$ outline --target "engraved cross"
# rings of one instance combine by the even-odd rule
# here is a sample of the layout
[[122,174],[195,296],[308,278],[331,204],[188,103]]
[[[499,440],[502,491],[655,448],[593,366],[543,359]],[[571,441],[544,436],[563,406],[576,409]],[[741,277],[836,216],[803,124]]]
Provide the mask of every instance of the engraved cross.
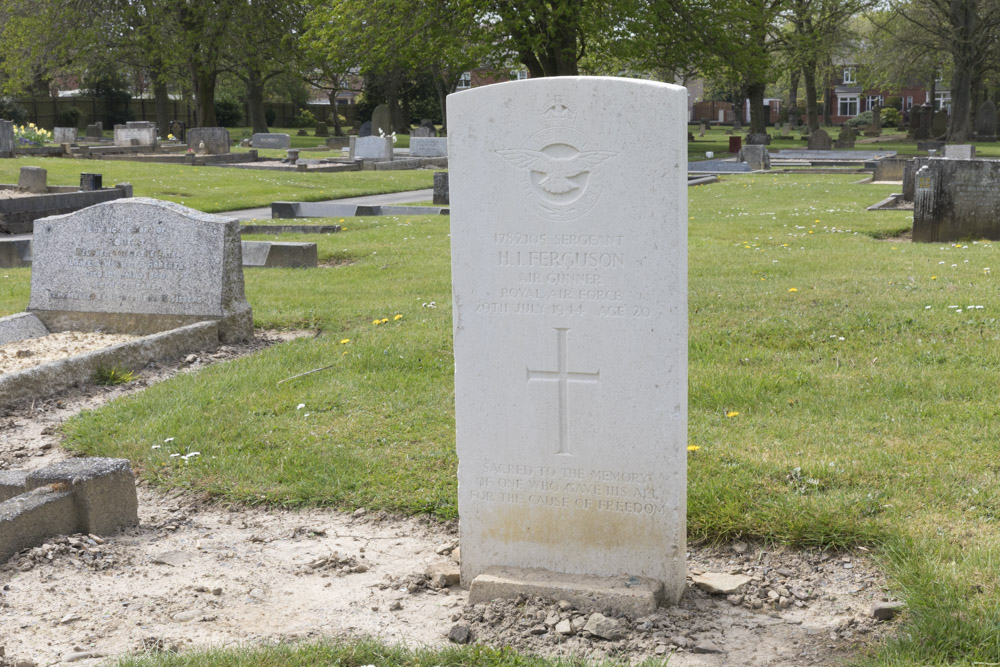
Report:
[[551,371],[527,369],[527,382],[537,381],[556,382],[558,386],[559,438],[559,448],[557,454],[571,455],[568,444],[568,383],[600,384],[600,371],[591,373],[572,371],[568,369],[567,328],[556,328],[557,336],[557,370]]

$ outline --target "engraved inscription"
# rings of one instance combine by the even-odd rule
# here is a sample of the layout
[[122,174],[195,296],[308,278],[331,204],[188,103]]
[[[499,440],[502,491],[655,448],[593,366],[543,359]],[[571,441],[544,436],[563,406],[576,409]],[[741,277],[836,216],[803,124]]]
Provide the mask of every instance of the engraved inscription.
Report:
[[527,382],[538,381],[557,382],[558,396],[559,441],[557,454],[564,455],[572,455],[569,449],[569,421],[568,417],[569,405],[568,384],[573,383],[599,384],[600,378],[599,370],[591,373],[574,371],[569,371],[567,338],[569,329],[565,328],[556,328],[557,336],[557,370],[551,371],[527,369]]

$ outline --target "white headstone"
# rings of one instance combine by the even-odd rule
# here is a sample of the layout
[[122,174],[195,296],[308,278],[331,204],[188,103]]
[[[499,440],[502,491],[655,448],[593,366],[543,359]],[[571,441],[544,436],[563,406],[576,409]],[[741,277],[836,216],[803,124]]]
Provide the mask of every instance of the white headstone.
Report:
[[359,137],[353,142],[353,150],[351,156],[354,159],[367,159],[379,161],[391,161],[393,158],[393,149],[392,138],[388,136],[383,137],[375,136]]
[[976,146],[969,144],[963,144],[961,145],[945,145],[943,151],[943,157],[950,159],[964,159],[966,160],[975,159],[976,155]]
[[[687,359],[687,89],[648,81],[597,77],[558,77],[485,86],[448,97],[457,436],[463,584],[498,568],[539,568],[555,573],[604,577],[627,583],[634,576],[662,584],[665,599],[676,602],[685,586]],[[618,108],[616,124],[607,124],[607,108]]]
[[410,142],[410,157],[447,157],[448,153],[448,139],[445,137],[411,137]]
[[57,144],[73,143],[77,141],[78,137],[78,129],[75,127],[53,127],[53,142]]
[[117,146],[154,146],[156,143],[156,128],[143,126],[137,127],[132,127],[125,125],[114,125],[114,144]]

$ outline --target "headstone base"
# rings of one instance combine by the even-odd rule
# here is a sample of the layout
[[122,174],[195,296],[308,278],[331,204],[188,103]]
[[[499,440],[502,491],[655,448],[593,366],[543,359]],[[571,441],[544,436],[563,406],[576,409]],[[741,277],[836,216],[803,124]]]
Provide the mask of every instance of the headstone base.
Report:
[[605,610],[609,609],[635,617],[652,614],[664,600],[664,588],[661,582],[646,578],[624,576],[606,577],[557,573],[542,569],[503,567],[494,567],[475,577],[471,584],[468,604],[486,603],[495,599],[514,599],[521,595],[542,597],[568,601],[579,609]]

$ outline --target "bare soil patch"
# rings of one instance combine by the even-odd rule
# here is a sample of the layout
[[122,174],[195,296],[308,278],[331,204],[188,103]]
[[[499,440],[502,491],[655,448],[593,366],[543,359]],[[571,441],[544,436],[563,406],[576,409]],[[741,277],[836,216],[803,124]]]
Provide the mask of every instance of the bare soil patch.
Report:
[[110,334],[91,332],[59,332],[36,338],[27,339],[0,346],[0,374],[27,369],[51,361],[100,349],[139,338],[139,336],[120,334]]
[[[54,538],[0,565],[0,644],[10,665],[24,659],[40,666],[61,663],[96,664],[129,652],[175,650],[284,641],[372,637],[413,646],[443,646],[455,626],[467,628],[473,641],[549,655],[576,655],[596,659],[608,656],[635,662],[647,657],[672,655],[670,665],[833,665],[889,628],[870,619],[869,604],[884,597],[883,580],[864,551],[847,554],[774,550],[742,542],[720,547],[694,546],[688,550],[689,576],[703,572],[745,573],[751,580],[733,597],[710,595],[690,583],[680,604],[644,618],[610,618],[620,631],[605,639],[583,628],[592,615],[549,600],[526,599],[471,606],[460,587],[440,587],[424,573],[430,565],[453,565],[457,559],[457,524],[359,511],[350,514],[329,509],[289,510],[224,506],[195,493],[166,492],[138,483],[140,526],[99,540],[83,535]],[[0,468],[34,469],[69,456],[59,446],[58,425],[72,415],[199,366],[250,353],[291,334],[263,334],[252,345],[224,347],[210,353],[193,355],[184,362],[147,369],[138,382],[112,387],[85,387],[21,408],[0,419]]]

